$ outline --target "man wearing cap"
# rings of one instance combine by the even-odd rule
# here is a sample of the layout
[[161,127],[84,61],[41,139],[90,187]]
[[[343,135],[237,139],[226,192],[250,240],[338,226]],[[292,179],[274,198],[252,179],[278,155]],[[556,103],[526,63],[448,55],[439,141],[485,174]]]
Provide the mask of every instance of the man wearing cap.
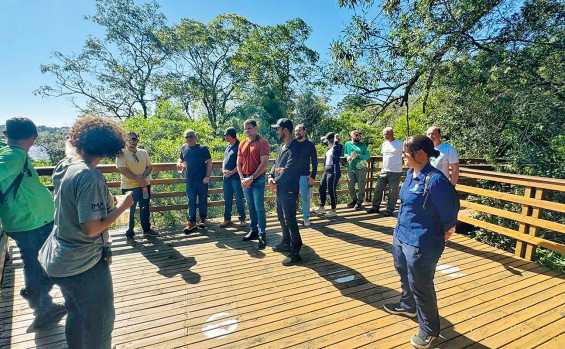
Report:
[[387,185],[389,186],[387,208],[383,216],[392,216],[395,208],[398,197],[398,190],[402,169],[402,162],[403,142],[394,138],[394,133],[392,127],[386,127],[383,131],[383,135],[385,139],[381,147],[381,151],[383,158],[382,168],[378,178],[373,197],[372,206],[367,212],[370,213],[379,213],[384,191]]
[[[370,159],[370,154],[366,143],[361,142],[362,133],[357,130],[353,130],[350,134],[351,140],[345,143],[344,150],[344,155],[348,163],[348,186],[349,192],[352,202],[348,204],[348,207],[355,207],[355,210],[361,210],[363,201],[365,196],[365,192],[367,168],[367,160]],[[357,184],[357,190],[354,188]]]
[[[442,136],[440,128],[436,126],[431,126],[427,131],[427,136],[433,141],[435,149],[440,152],[440,156],[436,158],[430,158],[430,162],[433,166],[442,171],[454,186],[457,184],[459,173],[459,163],[457,151],[454,147],[441,141]],[[449,170],[451,166],[451,175]]]
[[230,127],[225,130],[224,134],[225,140],[228,144],[225,150],[225,154],[222,168],[223,176],[224,211],[224,220],[220,225],[220,227],[226,227],[232,223],[231,218],[232,212],[233,198],[235,195],[236,206],[239,216],[240,227],[244,227],[247,225],[246,221],[244,197],[243,194],[240,177],[237,170],[237,154],[240,143],[236,136],[236,128]]
[[283,260],[282,264],[286,266],[293,265],[301,260],[299,252],[302,245],[302,242],[297,223],[296,214],[301,168],[301,158],[302,154],[298,141],[293,138],[293,124],[289,119],[281,118],[271,127],[277,129],[277,135],[283,142],[279,149],[275,163],[270,172],[269,177],[269,185],[272,191],[276,193],[277,213],[282,228],[283,236],[281,243],[272,248],[276,251],[285,252],[289,252],[287,257]]
[[38,260],[38,252],[41,248],[53,229],[54,213],[53,199],[47,188],[40,182],[38,174],[30,162],[28,153],[38,136],[35,124],[28,118],[19,117],[7,120],[4,134],[7,139],[7,146],[0,148],[0,217],[4,232],[17,243],[23,263],[25,288],[20,291],[21,296],[27,300],[30,306],[34,311],[35,319],[30,327],[37,329],[58,322],[66,312],[64,305],[54,304],[49,293],[53,286],[52,280],[45,275]]
[[[179,158],[177,162],[177,168],[179,171],[186,170],[186,192],[188,199],[188,220],[186,225],[182,231],[186,234],[190,234],[190,232],[198,228],[204,228],[206,227],[208,187],[213,164],[208,147],[202,145],[197,143],[197,138],[194,130],[188,129],[184,134],[187,143],[181,149]],[[198,225],[196,225],[196,215],[197,201],[200,219]]]
[[298,124],[295,128],[294,132],[298,143],[301,156],[300,169],[300,195],[302,199],[302,206],[303,222],[304,226],[309,227],[311,224],[309,220],[310,216],[310,206],[313,193],[313,187],[317,171],[317,167],[318,163],[316,149],[313,143],[306,138],[307,130],[303,124]]
[[268,164],[270,152],[270,148],[266,139],[258,134],[257,123],[254,119],[249,119],[244,122],[244,130],[246,137],[239,146],[238,150],[237,167],[245,197],[249,208],[250,224],[251,230],[243,237],[243,241],[259,239],[258,249],[264,249],[266,245],[266,215],[264,203],[264,196],[266,180],[265,175]]
[[152,170],[152,165],[148,153],[144,150],[137,147],[139,139],[138,135],[134,131],[127,134],[128,138],[128,142],[121,155],[116,158],[116,165],[121,175],[121,183],[122,195],[132,190],[134,203],[130,208],[129,226],[126,232],[126,243],[129,245],[135,245],[134,235],[135,237],[134,227],[136,206],[139,202],[140,212],[140,220],[144,236],[154,237],[158,235],[155,231],[151,229],[150,220],[150,183],[148,177]]

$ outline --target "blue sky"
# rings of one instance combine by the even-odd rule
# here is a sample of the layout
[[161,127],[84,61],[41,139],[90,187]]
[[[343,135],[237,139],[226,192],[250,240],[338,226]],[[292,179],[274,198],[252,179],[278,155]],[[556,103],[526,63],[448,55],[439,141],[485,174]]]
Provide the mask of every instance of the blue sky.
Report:
[[[39,68],[41,64],[53,62],[50,56],[52,51],[59,51],[65,54],[79,53],[88,35],[103,37],[103,32],[100,27],[84,19],[84,15],[95,14],[95,0],[0,0],[0,103],[0,124],[4,124],[6,119],[16,116],[27,116],[39,125],[54,126],[71,125],[78,113],[65,97],[53,98],[43,98],[33,95],[33,91],[42,85],[48,85],[53,82],[50,76],[41,74]],[[322,59],[330,60],[329,53],[330,43],[339,37],[352,15],[352,11],[338,8],[337,0],[288,0],[284,1],[262,0],[207,0],[159,0],[160,5],[170,24],[177,23],[183,18],[192,18],[206,23],[222,13],[236,13],[262,25],[274,25],[299,16],[312,27],[313,31],[308,43],[311,48],[319,52]]]

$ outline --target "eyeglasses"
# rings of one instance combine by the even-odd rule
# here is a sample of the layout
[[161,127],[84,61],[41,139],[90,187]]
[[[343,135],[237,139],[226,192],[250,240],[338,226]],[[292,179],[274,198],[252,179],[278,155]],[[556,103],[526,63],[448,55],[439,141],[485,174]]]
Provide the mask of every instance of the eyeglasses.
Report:
[[132,155],[134,159],[135,162],[139,162],[139,160],[137,156],[135,155],[137,154],[132,153]]
[[138,141],[138,139],[136,138],[131,138],[128,140],[133,141]]
[[195,138],[195,135],[188,135],[184,137],[187,139],[194,138]]

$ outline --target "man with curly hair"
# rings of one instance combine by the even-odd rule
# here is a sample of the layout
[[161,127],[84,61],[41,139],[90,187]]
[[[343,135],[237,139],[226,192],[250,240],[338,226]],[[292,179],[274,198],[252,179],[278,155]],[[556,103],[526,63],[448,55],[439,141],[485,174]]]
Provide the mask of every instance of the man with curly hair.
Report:
[[50,192],[39,180],[38,174],[30,162],[28,153],[38,136],[35,124],[28,118],[19,117],[7,120],[4,134],[7,138],[8,145],[0,149],[0,217],[4,231],[15,241],[19,249],[24,266],[24,276],[25,286],[20,293],[28,301],[30,306],[34,311],[35,319],[31,327],[37,329],[55,322],[66,312],[64,305],[54,304],[49,293],[53,285],[52,280],[45,276],[37,259],[39,250],[53,229],[53,220],[54,214],[53,199]]
[[53,182],[55,194],[55,227],[39,253],[39,260],[45,271],[60,288],[65,300],[68,313],[65,330],[68,348],[110,348],[115,315],[112,280],[109,265],[111,261],[110,243],[108,228],[120,215],[133,204],[132,193],[114,198],[109,190],[104,177],[96,167],[102,159],[116,157],[125,146],[125,135],[116,121],[106,118],[88,116],[79,119],[70,130],[68,140],[76,155],[63,159],[55,168],[53,174]]

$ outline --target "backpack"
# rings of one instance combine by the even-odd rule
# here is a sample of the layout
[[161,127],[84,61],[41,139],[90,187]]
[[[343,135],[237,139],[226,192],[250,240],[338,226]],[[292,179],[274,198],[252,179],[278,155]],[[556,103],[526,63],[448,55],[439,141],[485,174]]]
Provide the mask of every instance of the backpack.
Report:
[[[0,189],[0,204],[4,204],[8,196],[12,190],[14,191],[13,198],[15,200],[17,193],[22,181],[25,174],[27,174],[30,178],[32,175],[31,171],[28,168],[28,163],[29,155],[26,155],[25,163],[22,169],[4,193]],[[4,148],[0,148],[0,151],[6,148],[7,147],[2,147]]]

